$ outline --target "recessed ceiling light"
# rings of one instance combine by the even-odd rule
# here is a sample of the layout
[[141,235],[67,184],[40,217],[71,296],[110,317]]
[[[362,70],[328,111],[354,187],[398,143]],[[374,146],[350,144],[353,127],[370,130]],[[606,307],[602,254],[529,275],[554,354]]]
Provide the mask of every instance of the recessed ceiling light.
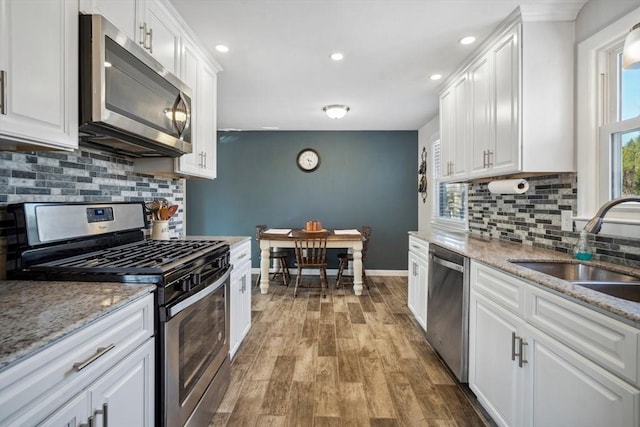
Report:
[[473,44],[472,43],[477,39],[473,36],[466,36],[459,40],[459,43],[463,45]]
[[430,79],[436,81],[434,80],[438,80],[442,78],[442,75],[440,74],[432,74],[430,77]]
[[219,44],[215,46],[215,49],[220,52],[225,53],[229,51],[229,47],[225,45],[221,44]]
[[330,56],[333,61],[341,61],[344,57],[345,56],[341,53],[339,52],[335,52],[330,55]]

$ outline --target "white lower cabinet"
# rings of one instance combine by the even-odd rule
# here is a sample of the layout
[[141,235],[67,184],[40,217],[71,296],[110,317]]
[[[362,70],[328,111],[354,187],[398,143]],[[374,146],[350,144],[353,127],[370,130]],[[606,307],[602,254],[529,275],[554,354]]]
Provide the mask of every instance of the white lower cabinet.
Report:
[[414,315],[417,321],[424,330],[427,331],[427,297],[428,275],[428,243],[410,235],[409,240],[408,269],[408,307]]
[[476,395],[479,401],[492,416],[499,425],[512,426],[521,425],[523,392],[521,373],[518,367],[518,363],[512,359],[512,343],[513,333],[522,332],[524,321],[512,313],[479,294],[472,292],[470,301],[469,373],[469,386]]
[[154,340],[150,339],[125,359],[98,380],[85,392],[81,393],[45,420],[42,425],[47,426],[54,426],[81,425],[88,422],[90,426],[95,425],[105,426],[109,425],[120,426],[154,426],[154,403]]
[[[556,312],[565,306],[568,313],[579,312],[584,314],[585,307],[538,288],[522,280],[473,261],[471,267],[471,279],[469,339],[470,353],[469,384],[479,401],[500,426],[617,426],[624,427],[640,425],[640,390],[615,373],[615,364],[599,363],[603,351],[597,353],[583,350],[569,340],[561,342],[532,324],[527,315],[512,305],[505,304],[501,296],[509,293],[488,292],[485,283],[493,277],[496,282],[513,282],[513,287],[498,286],[492,289],[526,289],[526,296],[548,294],[550,300],[560,298],[565,304],[552,306]],[[609,338],[618,342],[618,348],[629,348],[630,356],[637,363],[637,338],[627,325],[593,311],[592,321],[609,330]],[[583,336],[596,336],[597,327],[583,326]],[[601,349],[607,349],[607,341],[602,341]],[[569,323],[557,327],[563,330]]]
[[233,358],[251,327],[251,260],[250,256],[251,252],[251,243],[250,240],[231,248],[231,261],[233,268],[231,275],[230,296],[230,357]]
[[62,426],[98,425],[152,427],[154,423],[155,394],[154,385],[155,346],[154,331],[154,294],[149,294],[103,317],[45,349],[0,372],[0,426],[22,426],[29,425]]

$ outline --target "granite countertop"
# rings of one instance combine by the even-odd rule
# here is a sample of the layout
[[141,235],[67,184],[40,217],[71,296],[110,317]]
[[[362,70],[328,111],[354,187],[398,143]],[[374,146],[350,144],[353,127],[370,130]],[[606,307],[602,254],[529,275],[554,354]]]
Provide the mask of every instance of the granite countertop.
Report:
[[229,243],[230,247],[233,247],[248,240],[251,240],[251,237],[247,236],[186,236],[181,239],[188,240],[223,240]]
[[[572,256],[554,251],[495,239],[470,236],[466,234],[434,231],[435,232],[409,232],[409,234],[432,243],[437,244],[475,260],[522,278],[591,306],[601,312],[610,315],[636,327],[640,327],[640,303],[613,297],[572,283],[567,281],[514,264],[510,261],[536,261],[546,260],[578,262]],[[631,267],[596,261],[588,263],[600,266],[619,272],[639,276],[638,270]]]
[[0,370],[35,352],[43,349],[78,329],[87,325],[134,300],[155,290],[156,285],[133,285],[117,283],[95,282],[79,282],[11,280],[0,282],[0,361]]

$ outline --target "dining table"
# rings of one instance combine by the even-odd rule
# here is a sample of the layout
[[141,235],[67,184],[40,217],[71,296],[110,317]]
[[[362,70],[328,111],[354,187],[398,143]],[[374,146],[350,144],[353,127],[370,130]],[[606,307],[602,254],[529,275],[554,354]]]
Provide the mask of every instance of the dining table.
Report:
[[[362,273],[362,259],[363,237],[359,230],[355,229],[326,229],[329,233],[327,240],[327,248],[343,248],[352,251],[353,259],[353,290],[356,295],[361,295],[363,290]],[[260,247],[260,267],[261,271],[260,286],[262,294],[267,294],[269,289],[269,280],[270,258],[271,248],[295,248],[294,239],[292,235],[293,228],[270,228],[263,231],[258,239]]]

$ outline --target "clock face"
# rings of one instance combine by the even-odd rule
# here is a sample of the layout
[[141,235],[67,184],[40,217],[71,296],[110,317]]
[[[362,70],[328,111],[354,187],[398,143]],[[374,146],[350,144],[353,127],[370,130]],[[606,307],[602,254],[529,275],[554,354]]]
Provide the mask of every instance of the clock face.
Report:
[[312,149],[309,148],[301,150],[297,157],[297,164],[300,169],[305,172],[311,172],[316,170],[319,166],[320,162],[320,158],[318,153]]

